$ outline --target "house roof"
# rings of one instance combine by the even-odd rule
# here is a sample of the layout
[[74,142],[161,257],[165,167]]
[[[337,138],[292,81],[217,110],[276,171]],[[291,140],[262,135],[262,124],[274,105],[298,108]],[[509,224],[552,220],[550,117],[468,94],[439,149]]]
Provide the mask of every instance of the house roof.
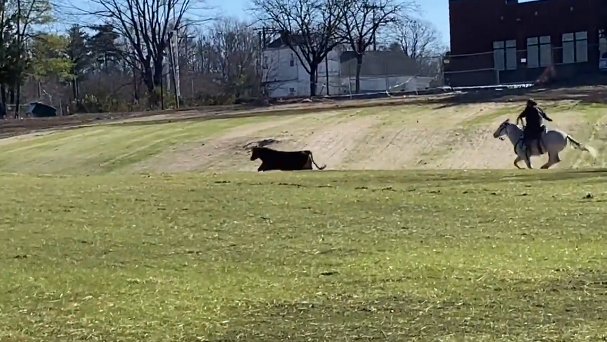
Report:
[[[284,41],[282,36],[279,36],[279,37],[272,40],[267,44],[265,48],[280,48],[285,47],[287,46]],[[304,37],[300,34],[294,34],[290,36],[290,38],[294,46],[301,45],[304,41]]]
[[[361,76],[391,76],[398,75],[415,76],[418,72],[418,67],[417,62],[409,57],[403,51],[366,51],[363,57],[361,72]],[[345,51],[340,56],[341,72],[342,76],[355,76],[357,63],[356,57],[357,53],[354,51]]]
[[[284,41],[282,36],[279,36],[279,37],[273,40],[265,46],[267,47],[265,48],[278,48],[285,47],[287,46]],[[291,42],[292,40],[294,47],[300,44],[305,41],[304,40],[303,36],[299,34],[294,34],[290,36]]]
[[280,37],[273,40],[267,44],[266,43],[265,48],[280,48],[285,46],[283,42],[281,37]]

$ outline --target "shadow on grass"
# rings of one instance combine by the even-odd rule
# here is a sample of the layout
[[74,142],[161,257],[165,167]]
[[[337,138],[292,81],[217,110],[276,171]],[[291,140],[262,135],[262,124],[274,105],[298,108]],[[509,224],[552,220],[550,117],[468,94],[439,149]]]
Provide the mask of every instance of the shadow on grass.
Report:
[[486,185],[509,182],[533,183],[540,182],[553,182],[577,180],[604,182],[603,177],[607,177],[607,169],[589,169],[587,170],[536,170],[532,171],[478,170],[427,170],[421,171],[403,170],[398,172],[381,170],[377,171],[339,171],[335,170],[315,171],[298,171],[287,173],[273,172],[279,177],[272,180],[259,181],[255,174],[243,174],[244,178],[234,179],[232,175],[225,178],[221,176],[212,182],[217,186],[225,185],[232,186],[262,186],[280,186],[306,189],[315,188],[337,188],[352,187],[357,190],[384,191],[412,191],[425,188],[439,188],[443,186],[474,185]]
[[[223,336],[211,341],[233,341],[238,340],[257,341],[280,340],[304,341],[315,340],[386,340],[408,338],[438,339],[447,335],[464,338],[475,335],[500,340],[505,337],[543,340],[549,337],[564,337],[567,330],[577,327],[578,323],[596,324],[607,319],[604,303],[607,299],[607,282],[603,272],[586,271],[579,274],[566,274],[559,278],[537,282],[537,280],[491,279],[485,283],[465,282],[448,299],[427,298],[402,295],[382,295],[364,299],[346,295],[338,295],[331,298],[315,298],[308,301],[263,303],[259,304],[249,303],[249,309],[234,317],[230,328]],[[376,288],[382,284],[367,282],[358,286]]]
[[517,181],[568,181],[578,179],[578,180],[592,178],[603,177],[607,177],[607,169],[601,169],[576,170],[556,171],[541,172],[541,171],[530,174],[522,174],[505,176],[500,180]]

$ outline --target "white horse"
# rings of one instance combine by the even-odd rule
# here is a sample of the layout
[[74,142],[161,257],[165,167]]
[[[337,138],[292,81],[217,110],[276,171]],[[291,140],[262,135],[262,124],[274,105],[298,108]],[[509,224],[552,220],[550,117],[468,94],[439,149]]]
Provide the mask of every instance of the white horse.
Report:
[[542,132],[539,144],[542,147],[540,152],[537,141],[531,142],[530,155],[527,155],[527,151],[522,139],[523,134],[523,130],[516,125],[512,123],[507,118],[493,134],[494,138],[499,138],[503,140],[503,136],[507,136],[513,146],[517,156],[513,164],[520,169],[518,164],[521,160],[525,161],[528,168],[532,169],[530,157],[542,155],[547,152],[549,158],[548,162],[541,167],[541,169],[547,169],[553,165],[561,161],[559,154],[567,145],[569,141],[573,148],[587,152],[595,159],[597,155],[596,151],[591,146],[585,146],[577,141],[569,135],[562,131],[557,129],[546,129]]

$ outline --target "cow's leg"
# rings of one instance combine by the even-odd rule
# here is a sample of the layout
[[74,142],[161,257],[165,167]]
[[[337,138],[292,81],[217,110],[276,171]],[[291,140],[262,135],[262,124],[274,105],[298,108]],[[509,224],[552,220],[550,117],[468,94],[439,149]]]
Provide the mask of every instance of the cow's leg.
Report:
[[302,169],[305,170],[313,170],[312,163],[310,158],[308,158]]
[[263,172],[267,170],[267,168],[265,164],[263,163],[262,163],[257,170],[259,172]]

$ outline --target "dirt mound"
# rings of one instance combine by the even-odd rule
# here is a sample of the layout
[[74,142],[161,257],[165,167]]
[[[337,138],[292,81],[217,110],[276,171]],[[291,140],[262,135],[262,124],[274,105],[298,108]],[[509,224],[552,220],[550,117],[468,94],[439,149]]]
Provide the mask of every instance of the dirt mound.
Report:
[[[506,104],[482,104],[439,109],[428,106],[413,106],[368,110],[358,110],[321,113],[310,116],[295,116],[272,121],[241,126],[219,136],[210,138],[200,143],[184,145],[149,160],[138,170],[173,172],[204,170],[227,171],[231,170],[254,171],[258,163],[250,162],[248,151],[244,147],[257,142],[281,150],[298,150],[307,149],[313,151],[316,160],[334,170],[429,169],[461,169],[484,168],[496,169],[511,168],[514,157],[511,144],[493,138],[492,134],[502,120],[516,112],[517,107]],[[555,126],[571,133],[582,134],[581,130],[576,125],[580,114],[573,112],[550,114],[557,120]]]

